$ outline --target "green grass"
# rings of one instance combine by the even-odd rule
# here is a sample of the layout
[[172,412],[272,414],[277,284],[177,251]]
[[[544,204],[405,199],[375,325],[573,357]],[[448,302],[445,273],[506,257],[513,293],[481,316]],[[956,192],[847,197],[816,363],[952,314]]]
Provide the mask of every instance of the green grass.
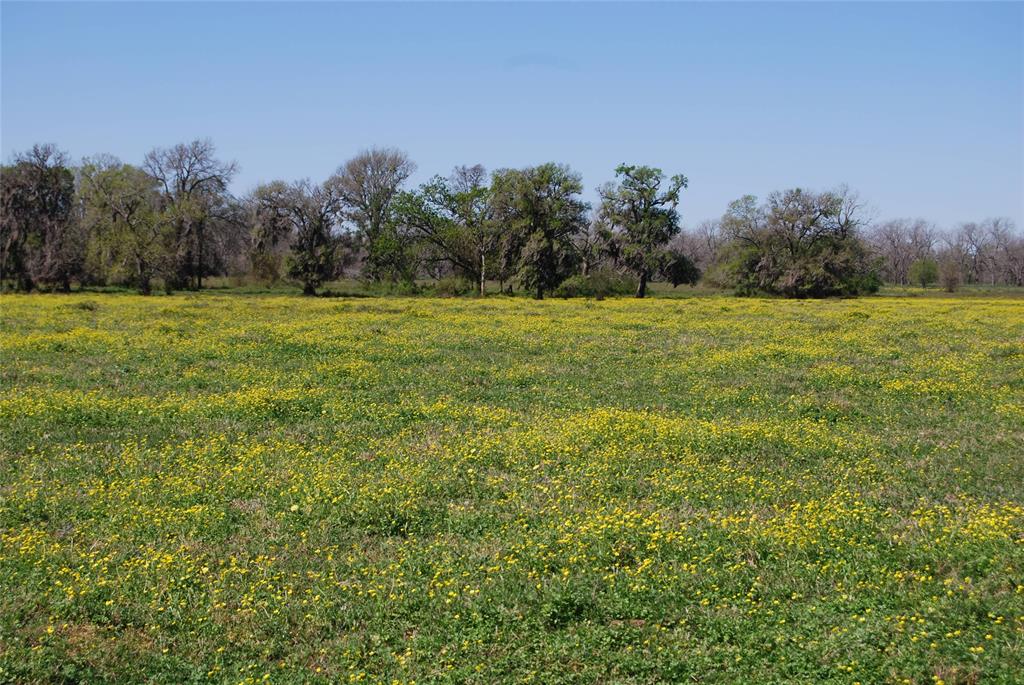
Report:
[[533,301],[527,299],[323,298],[220,292],[144,298],[126,294],[4,296],[0,303],[0,681],[22,682],[879,683],[1015,683],[1024,671],[1024,299],[996,292],[961,295],[891,291],[863,300],[795,301],[733,298],[681,288],[659,300]]

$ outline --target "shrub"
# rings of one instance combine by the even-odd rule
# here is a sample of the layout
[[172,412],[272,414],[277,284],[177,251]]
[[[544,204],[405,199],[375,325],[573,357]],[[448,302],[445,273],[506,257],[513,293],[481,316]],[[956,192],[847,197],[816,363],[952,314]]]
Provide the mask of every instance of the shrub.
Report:
[[637,284],[635,278],[606,269],[599,269],[585,276],[581,275],[575,275],[568,278],[555,289],[554,295],[561,298],[592,297],[600,299],[610,296],[631,294],[636,290]]
[[476,290],[474,284],[464,277],[458,276],[448,276],[440,279],[434,284],[433,289],[435,295],[441,297],[455,297],[468,295]]
[[942,286],[946,291],[951,293],[957,290],[961,282],[961,274],[959,266],[955,261],[948,259],[943,261],[940,270],[939,278]]
[[924,289],[937,281],[939,276],[939,269],[936,261],[929,258],[917,259],[910,265],[909,272],[909,277],[910,281],[919,285]]
[[420,290],[419,286],[414,282],[404,280],[394,281],[366,282],[364,285],[365,292],[370,295],[383,296],[407,296],[419,294]]
[[701,271],[689,257],[680,251],[668,251],[661,268],[661,274],[672,284],[674,288],[681,284],[696,285],[701,276]]

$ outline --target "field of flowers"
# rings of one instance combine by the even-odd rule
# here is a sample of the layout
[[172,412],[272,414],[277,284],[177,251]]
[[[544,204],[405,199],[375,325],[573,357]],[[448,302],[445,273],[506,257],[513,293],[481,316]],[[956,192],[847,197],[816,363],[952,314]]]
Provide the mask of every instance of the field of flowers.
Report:
[[1024,677],[1024,299],[873,298],[856,301],[778,301],[721,297],[593,301],[342,299],[225,295],[154,297],[79,294],[68,296],[5,296],[0,304],[0,682],[461,683],[1019,683]]

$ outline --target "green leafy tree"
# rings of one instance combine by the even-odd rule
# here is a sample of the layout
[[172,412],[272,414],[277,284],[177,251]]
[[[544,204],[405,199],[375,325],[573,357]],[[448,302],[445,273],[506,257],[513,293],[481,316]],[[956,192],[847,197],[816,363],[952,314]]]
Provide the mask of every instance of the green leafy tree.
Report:
[[274,181],[257,187],[246,197],[244,203],[248,213],[249,235],[249,262],[253,275],[261,280],[274,282],[280,279],[284,253],[287,249],[293,236],[294,223],[289,209],[292,190],[284,181]]
[[675,287],[685,284],[693,286],[697,284],[701,277],[701,271],[693,261],[684,253],[678,250],[666,250],[659,265],[659,273]]
[[491,217],[490,189],[486,184],[486,172],[481,165],[470,167],[457,167],[449,178],[437,176],[414,192],[403,192],[395,199],[395,210],[397,221],[419,239],[424,241],[458,272],[473,283],[482,297],[485,293],[487,279],[494,264],[500,236],[498,225]]
[[586,229],[588,205],[578,197],[582,191],[581,177],[567,166],[553,163],[517,170],[500,170],[493,175],[491,205],[495,220],[501,223],[515,240],[508,241],[514,244],[517,255],[517,274],[524,287],[534,292],[537,299],[542,299],[545,293],[553,290],[572,272],[577,256],[573,243],[574,237]]
[[722,220],[722,229],[732,240],[723,253],[727,260],[726,279],[742,294],[762,292],[791,297],[819,297],[859,294],[876,291],[879,285],[876,265],[858,234],[860,206],[855,196],[845,190],[817,193],[794,189],[771,194],[764,205],[759,205],[753,196],[746,196],[732,203]]
[[94,238],[105,242],[111,260],[126,267],[131,274],[131,279],[141,294],[151,294],[153,278],[158,275],[166,277],[173,262],[173,230],[160,208],[160,193],[157,180],[141,169],[112,159],[86,160],[81,171],[81,193],[87,220]]
[[618,181],[602,188],[600,212],[611,227],[612,237],[619,245],[617,252],[621,263],[638,277],[636,297],[643,298],[646,294],[649,281],[671,263],[678,267],[681,263],[667,254],[666,246],[680,231],[677,209],[681,191],[689,183],[684,175],[676,175],[669,178],[658,168],[622,164],[614,170]]
[[939,268],[938,264],[934,259],[928,258],[923,258],[914,261],[909,268],[909,281],[919,284],[922,288],[926,288],[937,281],[939,277]]

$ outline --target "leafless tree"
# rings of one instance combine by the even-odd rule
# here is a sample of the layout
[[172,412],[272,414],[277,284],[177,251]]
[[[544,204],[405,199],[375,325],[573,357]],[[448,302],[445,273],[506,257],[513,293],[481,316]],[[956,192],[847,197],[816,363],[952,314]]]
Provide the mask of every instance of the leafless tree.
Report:
[[693,230],[684,228],[671,244],[673,248],[691,256],[695,264],[703,271],[707,271],[717,260],[721,249],[726,241],[721,228],[721,222],[717,220],[706,220],[697,225]]
[[374,281],[385,278],[408,277],[409,267],[406,241],[398,233],[393,221],[391,210],[393,200],[403,184],[417,167],[404,152],[394,148],[373,148],[360,153],[341,166],[327,183],[340,199],[345,209],[345,215],[356,227],[363,238],[367,255],[365,267],[366,275]]
[[934,257],[937,232],[933,225],[922,219],[895,219],[875,224],[867,234],[867,238],[874,251],[882,260],[883,275],[887,281],[905,286],[909,281],[908,277],[910,266],[916,261]]
[[227,188],[238,169],[236,162],[223,162],[217,159],[214,145],[208,138],[165,148],[157,148],[146,154],[144,168],[159,184],[163,194],[165,208],[176,230],[176,239],[182,268],[180,276],[185,280],[194,280],[195,289],[201,289],[204,275],[208,232],[217,230],[218,222],[213,221],[228,199]]
[[991,283],[1004,283],[1018,285],[1024,280],[1024,264],[1021,263],[1024,250],[1021,237],[1016,234],[1014,222],[1006,218],[999,217],[987,219],[982,223],[982,227],[987,235],[990,248],[986,261],[986,265],[990,272],[989,279]]

